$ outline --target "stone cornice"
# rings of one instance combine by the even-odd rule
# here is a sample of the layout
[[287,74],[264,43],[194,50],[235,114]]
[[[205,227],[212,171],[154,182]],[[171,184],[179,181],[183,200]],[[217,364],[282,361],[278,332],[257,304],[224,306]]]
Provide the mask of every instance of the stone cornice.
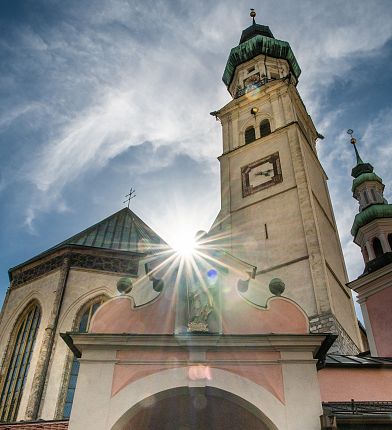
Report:
[[78,356],[82,355],[83,351],[105,349],[120,350],[144,348],[172,349],[202,350],[214,351],[223,349],[228,351],[232,350],[236,351],[240,350],[283,351],[312,352],[315,357],[323,344],[328,339],[328,334],[307,334],[303,335],[289,334],[232,335],[207,334],[207,335],[188,334],[168,335],[149,335],[115,334],[83,333],[68,332],[60,334],[70,349]]
[[[279,95],[286,93],[288,85],[281,79],[270,81],[266,84],[254,90],[247,93],[243,96],[234,99],[229,102],[217,112],[219,118],[231,112],[235,111],[239,108],[249,105],[250,106],[256,102],[260,102],[260,92],[264,92],[263,96],[269,96],[273,95],[277,91],[279,87],[285,91],[279,91]],[[280,85],[278,86],[278,82]]]
[[391,286],[390,283],[392,268],[392,263],[387,265],[369,274],[360,277],[355,280],[348,283],[347,286],[353,290],[358,294],[358,303],[362,303],[366,301],[367,298]]
[[125,274],[137,275],[139,259],[146,255],[127,251],[116,251],[105,249],[72,245],[53,252],[35,260],[27,262],[9,270],[9,275],[12,288],[32,281],[58,269],[62,264],[64,259],[69,257],[71,262],[71,267],[75,267]]

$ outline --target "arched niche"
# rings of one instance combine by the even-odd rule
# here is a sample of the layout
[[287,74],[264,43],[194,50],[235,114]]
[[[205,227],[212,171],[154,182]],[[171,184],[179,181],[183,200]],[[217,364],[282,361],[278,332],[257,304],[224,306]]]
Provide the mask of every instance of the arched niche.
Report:
[[182,387],[166,390],[150,396],[133,406],[122,419],[113,426],[111,430],[140,430],[150,428],[156,430],[176,429],[193,430],[221,429],[252,430],[277,430],[266,417],[252,404],[240,397],[227,391],[208,386],[206,387]]
[[[106,421],[108,430],[129,430],[125,425],[138,408],[147,399],[152,396],[152,400],[159,399],[164,392],[175,393],[175,389],[189,389],[189,387],[209,387],[233,395],[242,402],[251,405],[258,411],[261,421],[265,423],[267,429],[276,430],[283,430],[287,428],[285,404],[266,388],[244,377],[222,369],[214,368],[211,378],[194,380],[190,377],[188,365],[164,370],[148,375],[128,384],[115,394],[113,393],[110,401],[109,412]],[[84,411],[80,409],[75,411],[74,420],[83,415]]]

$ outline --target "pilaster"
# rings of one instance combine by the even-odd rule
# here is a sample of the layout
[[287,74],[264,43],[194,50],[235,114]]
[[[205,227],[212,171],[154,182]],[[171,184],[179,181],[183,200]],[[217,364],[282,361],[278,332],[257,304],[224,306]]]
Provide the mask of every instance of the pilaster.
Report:
[[56,330],[65,289],[70,265],[70,257],[65,255],[62,265],[57,289],[49,321],[45,331],[41,345],[39,356],[34,375],[32,386],[26,411],[26,420],[37,420],[48,371],[48,368],[52,352]]

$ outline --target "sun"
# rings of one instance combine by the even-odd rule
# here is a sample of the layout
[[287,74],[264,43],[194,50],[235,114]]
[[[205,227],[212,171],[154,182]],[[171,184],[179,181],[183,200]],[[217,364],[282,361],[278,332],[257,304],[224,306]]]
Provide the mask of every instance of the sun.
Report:
[[184,231],[178,233],[173,239],[172,244],[173,248],[178,255],[184,258],[188,258],[192,256],[196,251],[197,243],[194,232]]

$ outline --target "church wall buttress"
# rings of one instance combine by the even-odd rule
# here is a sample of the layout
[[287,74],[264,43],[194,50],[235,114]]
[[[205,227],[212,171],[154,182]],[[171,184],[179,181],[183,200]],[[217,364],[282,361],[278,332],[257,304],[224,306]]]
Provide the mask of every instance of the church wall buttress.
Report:
[[39,414],[44,388],[48,375],[48,369],[52,353],[53,346],[57,329],[58,320],[68,276],[69,271],[70,259],[69,257],[64,257],[59,279],[48,324],[45,329],[45,333],[40,348],[40,350],[29,399],[26,411],[26,418],[29,420],[36,420]]
[[280,97],[277,95],[275,95],[271,97],[271,105],[274,122],[274,128],[278,128],[282,127],[285,123],[285,120],[283,116],[283,112],[281,106]]
[[360,336],[350,290],[346,285],[348,281],[341,245],[326,183],[326,176],[312,148],[304,136],[300,136],[302,148],[306,164],[306,169],[312,193],[311,196],[313,204],[320,240],[322,244],[322,257],[325,261],[326,265],[330,304],[333,313],[344,329],[353,340],[356,345],[360,346]]
[[229,151],[230,149],[230,139],[231,129],[230,131],[231,125],[231,119],[229,119],[223,123],[222,124],[222,133],[223,147],[223,151],[224,153]]
[[325,264],[322,257],[322,252],[318,230],[315,217],[315,213],[311,197],[311,190],[306,170],[304,157],[300,142],[300,135],[296,124],[290,128],[288,133],[292,160],[294,169],[302,220],[309,256],[309,260],[313,282],[313,288],[316,298],[318,313],[328,312],[330,309],[330,300],[326,275]]
[[296,120],[293,104],[288,93],[289,89],[286,91],[282,93],[279,99],[281,103],[281,109],[283,113],[283,117],[286,125]]

